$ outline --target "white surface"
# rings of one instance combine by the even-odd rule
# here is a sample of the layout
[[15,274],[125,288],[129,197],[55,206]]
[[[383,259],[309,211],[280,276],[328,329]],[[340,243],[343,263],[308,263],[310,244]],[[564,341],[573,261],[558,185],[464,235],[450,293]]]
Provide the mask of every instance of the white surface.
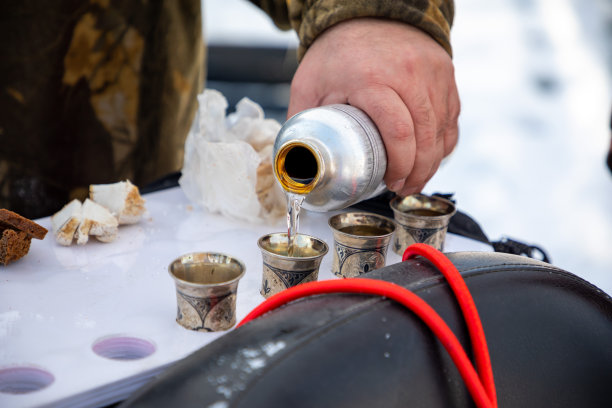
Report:
[[[257,244],[258,238],[267,233],[286,230],[284,218],[274,225],[251,225],[207,213],[192,206],[178,187],[145,196],[147,212],[139,224],[120,226],[118,239],[112,243],[90,242],[83,246],[62,247],[56,243],[51,233],[42,241],[33,240],[29,255],[20,260],[0,269],[0,369],[25,365],[41,368],[51,373],[56,379],[49,387],[27,394],[16,395],[0,393],[0,407],[66,406],[84,407],[105,405],[124,398],[170,363],[182,358],[218,337],[221,333],[192,332],[176,324],[176,301],[174,284],[167,271],[168,264],[182,254],[197,251],[220,251],[241,259],[246,265],[246,274],[239,284],[237,307],[238,322],[253,308],[264,300],[259,293],[262,272],[261,257]],[[92,344],[98,340],[115,335],[125,335],[147,340],[155,344],[156,352],[140,360],[125,361],[111,360],[99,356],[92,351]],[[332,213],[315,213],[303,211],[299,231],[324,239],[332,249],[333,239],[326,220]],[[447,251],[478,250],[491,250],[487,245],[449,234],[446,243]],[[322,260],[319,279],[336,279],[330,272],[332,256],[331,250]],[[388,250],[387,265],[399,262],[400,256]],[[44,227],[50,227],[50,218],[38,220]]]

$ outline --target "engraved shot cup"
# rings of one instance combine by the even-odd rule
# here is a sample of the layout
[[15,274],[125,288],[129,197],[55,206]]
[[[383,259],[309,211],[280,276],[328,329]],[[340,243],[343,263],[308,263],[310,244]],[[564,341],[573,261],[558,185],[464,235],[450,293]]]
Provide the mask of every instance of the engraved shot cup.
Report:
[[199,252],[184,255],[173,261],[169,267],[169,272],[175,283],[177,300],[177,314],[176,321],[182,326],[190,330],[207,332],[229,330],[236,322],[236,300],[238,284],[245,272],[245,267],[243,263],[235,258],[221,253]]
[[394,252],[401,255],[409,245],[416,243],[424,243],[432,246],[441,251],[444,249],[444,243],[450,219],[456,212],[455,205],[450,201],[440,197],[420,194],[415,194],[403,198],[397,197],[391,200],[390,205],[393,211],[395,220],[398,226],[393,245]]
[[288,242],[287,233],[271,233],[262,237],[257,241],[262,254],[263,266],[262,285],[260,291],[261,295],[267,298],[286,289],[300,284],[317,280],[320,263],[328,250],[327,243],[317,238],[303,234],[297,234],[295,238],[295,246],[292,255],[288,256]]
[[339,277],[346,278],[356,277],[362,274],[385,266],[387,250],[392,236],[396,228],[393,221],[385,217],[372,213],[350,212],[331,216],[328,222],[334,237],[334,258],[332,264],[332,273]]

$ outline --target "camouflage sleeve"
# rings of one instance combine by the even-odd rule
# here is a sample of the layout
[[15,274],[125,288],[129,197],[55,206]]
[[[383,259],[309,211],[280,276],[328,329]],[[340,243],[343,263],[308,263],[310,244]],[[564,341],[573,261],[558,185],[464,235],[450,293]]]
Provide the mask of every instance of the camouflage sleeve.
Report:
[[378,17],[401,21],[414,26],[426,32],[438,42],[451,56],[450,29],[454,16],[454,0],[380,0],[376,1],[368,0],[250,0],[271,16],[278,27],[284,29],[294,28],[297,33],[300,41],[298,55],[300,59],[318,35],[331,26],[345,20],[361,17]]

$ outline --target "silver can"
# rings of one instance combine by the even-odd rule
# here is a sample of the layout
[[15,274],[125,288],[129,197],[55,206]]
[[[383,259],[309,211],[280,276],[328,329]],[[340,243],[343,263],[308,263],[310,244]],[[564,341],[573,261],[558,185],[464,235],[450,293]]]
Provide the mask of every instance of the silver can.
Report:
[[284,124],[276,138],[273,151],[274,169],[277,180],[287,192],[305,195],[303,207],[310,210],[322,212],[342,209],[381,193],[386,189],[383,180],[387,165],[387,158],[384,144],[374,123],[362,110],[348,105],[336,104],[305,110],[292,117]]

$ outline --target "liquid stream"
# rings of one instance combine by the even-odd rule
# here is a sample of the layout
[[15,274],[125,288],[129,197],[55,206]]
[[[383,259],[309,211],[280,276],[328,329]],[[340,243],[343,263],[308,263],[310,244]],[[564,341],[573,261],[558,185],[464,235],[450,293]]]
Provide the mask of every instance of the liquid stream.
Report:
[[294,239],[298,236],[299,223],[299,215],[302,204],[306,196],[294,193],[286,192],[287,200],[287,205],[288,247],[288,251],[287,255],[290,257],[298,256],[298,248]]

